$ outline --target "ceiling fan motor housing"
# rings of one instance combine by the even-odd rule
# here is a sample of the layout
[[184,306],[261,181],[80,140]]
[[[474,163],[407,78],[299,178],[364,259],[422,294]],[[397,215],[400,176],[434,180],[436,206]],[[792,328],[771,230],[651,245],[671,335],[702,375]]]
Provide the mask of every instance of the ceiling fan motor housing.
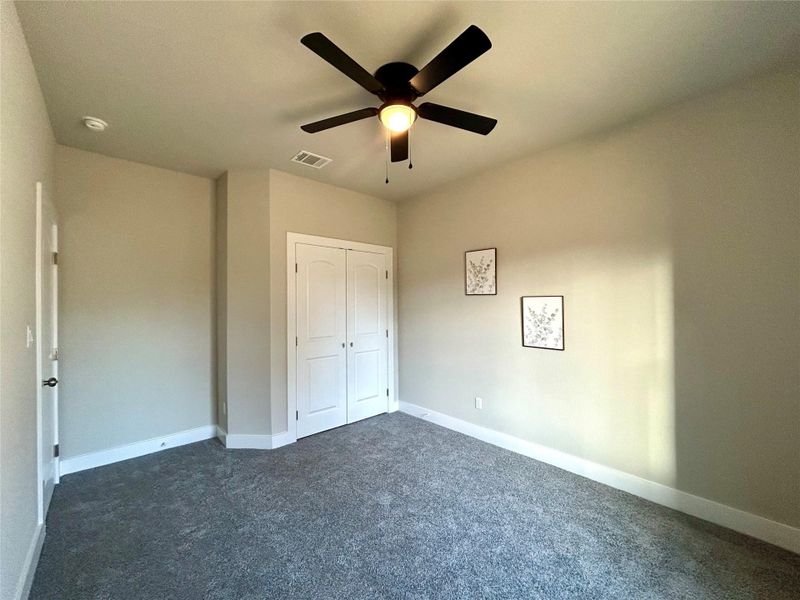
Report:
[[375,78],[384,86],[384,90],[377,93],[378,97],[385,103],[411,103],[418,98],[420,94],[411,86],[410,80],[419,72],[417,68],[410,64],[402,62],[393,62],[381,66],[374,74]]

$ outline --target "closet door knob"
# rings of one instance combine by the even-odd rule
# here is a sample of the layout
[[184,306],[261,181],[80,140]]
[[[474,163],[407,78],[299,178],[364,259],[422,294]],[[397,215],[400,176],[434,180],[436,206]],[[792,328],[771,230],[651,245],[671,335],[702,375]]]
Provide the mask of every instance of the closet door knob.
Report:
[[353,342],[349,342],[351,343],[349,344],[351,348],[354,346]]
[[341,344],[342,348],[345,348],[346,344],[344,342]]

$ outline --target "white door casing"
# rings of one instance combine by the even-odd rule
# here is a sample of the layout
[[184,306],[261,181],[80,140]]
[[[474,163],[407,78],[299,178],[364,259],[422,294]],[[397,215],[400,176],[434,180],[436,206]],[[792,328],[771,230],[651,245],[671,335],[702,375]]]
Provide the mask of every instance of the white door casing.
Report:
[[[382,256],[385,304],[378,300],[378,307],[383,306],[385,323],[383,327],[385,371],[375,370],[375,378],[383,381],[378,389],[383,395],[382,399],[366,392],[371,382],[365,375],[361,383],[361,402],[364,406],[359,416],[357,408],[350,421],[385,412],[394,412],[399,408],[395,392],[396,385],[395,358],[393,249],[386,246],[287,232],[287,403],[286,444],[315,431],[304,424],[300,404],[306,400],[301,395],[301,367],[300,339],[301,289],[299,282],[301,268],[298,258],[302,246],[314,246],[343,251],[347,263],[347,251],[352,250]],[[365,323],[359,330],[363,335],[358,336],[365,350],[370,341],[378,346],[377,338],[371,338]],[[346,354],[356,353],[359,346],[354,338],[352,351],[347,337],[356,331],[353,325],[353,331],[345,331]],[[348,389],[356,385],[356,381],[345,376],[345,399]],[[363,265],[361,277],[364,287],[369,280],[365,275],[371,269]],[[372,292],[367,287],[362,288],[363,295],[367,299]],[[345,281],[355,273],[346,271]],[[361,373],[368,373],[364,364]],[[346,356],[345,363],[352,357]],[[346,311],[353,310],[351,305]],[[363,358],[368,358],[368,351]]]
[[50,204],[44,202],[42,185],[37,181],[36,188],[37,224],[36,245],[36,301],[37,403],[38,461],[39,487],[39,522],[44,522],[55,485],[59,481],[58,460],[55,451],[58,441],[58,387],[42,384],[52,378],[58,380],[58,269],[57,261],[58,241],[57,219]]
[[343,249],[300,244],[297,248],[296,264],[297,314],[296,344],[297,366],[297,438],[302,437],[345,424],[347,419],[346,280],[346,255]]
[[387,357],[388,329],[387,320],[387,291],[388,275],[383,254],[347,249],[347,304],[348,356],[347,367],[348,389],[348,423],[374,416],[387,411],[388,390],[387,381],[388,368]]

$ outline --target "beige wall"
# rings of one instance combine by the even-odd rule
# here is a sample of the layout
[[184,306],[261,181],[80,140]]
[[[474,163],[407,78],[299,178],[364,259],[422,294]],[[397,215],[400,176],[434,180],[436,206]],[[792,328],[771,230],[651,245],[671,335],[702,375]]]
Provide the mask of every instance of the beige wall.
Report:
[[287,431],[287,389],[286,380],[287,359],[286,232],[300,233],[396,247],[397,229],[395,203],[275,170],[269,170],[270,194],[271,336],[271,389],[272,433]]
[[56,202],[60,213],[61,367],[61,408],[60,417],[62,456],[70,457],[215,423],[213,342],[214,332],[213,281],[214,263],[214,181],[65,147],[56,147]]
[[[800,77],[795,73],[762,78],[670,109],[614,132],[566,145],[484,173],[398,205],[400,298],[400,399],[529,440],[791,525],[800,525],[800,233]],[[559,352],[521,348],[519,296],[564,294],[567,350]],[[466,297],[463,290],[463,251],[494,246],[498,247],[498,296]],[[484,411],[474,409],[474,396],[484,397]]]
[[232,170],[225,173],[226,233],[227,244],[225,249],[226,273],[225,291],[226,297],[226,363],[218,366],[226,371],[227,387],[227,433],[232,434],[265,435],[270,434],[270,348],[269,335],[270,325],[269,232],[269,176],[267,171]]
[[12,598],[22,590],[26,558],[32,550],[37,524],[37,459],[36,374],[35,344],[26,349],[26,325],[35,330],[35,285],[36,207],[35,184],[41,180],[46,201],[52,196],[53,155],[55,143],[43,99],[13,3],[1,2],[0,8],[0,328],[0,477],[0,599]]

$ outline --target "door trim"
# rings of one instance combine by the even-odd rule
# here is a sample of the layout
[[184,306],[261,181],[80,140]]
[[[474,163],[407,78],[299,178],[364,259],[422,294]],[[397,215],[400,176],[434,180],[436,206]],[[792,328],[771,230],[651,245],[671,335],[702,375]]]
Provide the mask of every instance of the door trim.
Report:
[[[44,300],[43,295],[43,278],[47,276],[52,277],[52,272],[44,273],[42,269],[43,259],[43,228],[47,225],[45,212],[43,184],[37,180],[35,187],[36,205],[35,261],[35,341],[34,345],[36,356],[36,432],[37,454],[37,509],[38,525],[43,525],[46,517],[46,509],[49,504],[49,497],[45,497],[43,486],[45,456],[42,448],[44,440],[44,412],[45,406],[41,382],[43,378],[44,364],[42,343],[43,335],[42,324]],[[53,408],[52,412],[53,444],[58,444],[59,437],[58,416],[58,394],[54,390],[52,394]],[[49,225],[52,229],[51,240],[54,247],[47,251],[58,251],[58,222],[50,220]],[[53,329],[51,342],[57,342],[57,304],[52,304],[51,325]],[[60,473],[60,459],[53,456],[53,479],[54,486],[59,483]],[[51,283],[51,293],[57,294],[58,290],[52,286],[57,284],[57,276]]]
[[396,412],[399,408],[396,392],[397,383],[396,376],[396,344],[395,315],[394,311],[395,301],[393,250],[392,247],[291,232],[287,232],[287,264],[286,268],[287,310],[287,417],[286,430],[291,438],[291,442],[297,441],[297,422],[295,416],[297,408],[297,394],[296,377],[297,369],[296,340],[297,330],[295,268],[296,260],[296,243],[382,254],[386,257],[386,268],[388,272],[387,315],[388,336],[387,351],[387,383],[389,391],[387,402],[387,412]]

